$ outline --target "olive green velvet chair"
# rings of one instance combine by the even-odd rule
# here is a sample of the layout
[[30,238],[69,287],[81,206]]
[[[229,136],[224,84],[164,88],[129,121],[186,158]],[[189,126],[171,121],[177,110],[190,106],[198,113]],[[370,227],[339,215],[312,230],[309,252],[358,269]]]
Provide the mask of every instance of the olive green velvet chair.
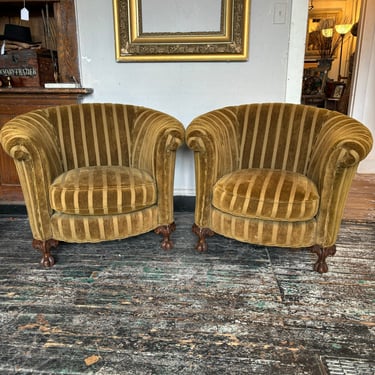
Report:
[[372,138],[368,129],[357,121],[343,114],[311,106],[275,103],[262,103],[227,107],[209,112],[194,119],[186,130],[186,143],[195,153],[196,197],[195,220],[193,231],[198,237],[197,249],[204,252],[207,248],[206,238],[215,233],[244,242],[268,246],[295,248],[309,248],[319,256],[314,268],[319,273],[327,272],[326,257],[335,253],[335,244],[341,222],[346,199],[359,162],[366,157],[372,147]]
[[96,242],[121,239],[154,230],[163,236],[161,246],[167,250],[173,246],[170,235],[175,228],[173,212],[173,187],[176,150],[184,142],[184,127],[175,118],[152,109],[137,106],[105,103],[87,103],[36,110],[14,118],[4,125],[0,134],[0,140],[4,149],[14,160],[22,188],[33,236],[33,247],[41,251],[43,255],[41,262],[44,266],[52,266],[54,262],[50,249],[58,245],[58,241],[71,242]]

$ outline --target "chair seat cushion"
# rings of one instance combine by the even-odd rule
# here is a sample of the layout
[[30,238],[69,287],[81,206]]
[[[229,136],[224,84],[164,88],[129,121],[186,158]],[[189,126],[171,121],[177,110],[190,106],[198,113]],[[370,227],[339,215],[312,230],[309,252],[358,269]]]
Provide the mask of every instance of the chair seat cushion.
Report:
[[290,221],[303,221],[312,219],[316,215],[319,205],[319,195],[315,184],[308,178],[301,174],[287,171],[267,169],[243,169],[228,174],[224,176],[215,184],[213,192],[213,206],[221,211],[246,218],[253,218],[265,220]]
[[58,176],[51,185],[49,190],[51,207],[56,211],[68,214],[91,215],[116,214],[127,213],[142,209],[150,206],[156,203],[156,185],[151,175],[146,171],[128,167],[114,166],[97,166],[93,167],[85,167],[71,170]]

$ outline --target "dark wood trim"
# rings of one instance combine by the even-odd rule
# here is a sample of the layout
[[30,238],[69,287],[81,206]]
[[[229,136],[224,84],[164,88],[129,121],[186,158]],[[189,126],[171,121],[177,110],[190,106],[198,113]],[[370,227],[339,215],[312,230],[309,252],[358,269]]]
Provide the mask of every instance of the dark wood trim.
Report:
[[11,95],[20,95],[25,96],[30,95],[34,96],[57,95],[63,95],[76,96],[78,97],[82,95],[87,95],[92,93],[94,89],[88,88],[53,88],[31,87],[15,87],[10,89],[4,89],[0,88],[0,96],[8,97]]
[[80,78],[78,54],[77,32],[76,25],[75,4],[74,0],[61,0],[58,2],[54,3],[54,10],[57,28],[57,51],[59,63],[60,82],[72,82],[73,77],[80,83]]
[[[62,0],[27,0],[26,3],[29,4],[42,4],[42,5],[46,3],[46,2],[51,3],[59,2]],[[3,0],[0,2],[5,4],[9,3],[12,3],[13,5],[18,3],[19,4],[22,6],[23,6],[24,2],[23,0]]]

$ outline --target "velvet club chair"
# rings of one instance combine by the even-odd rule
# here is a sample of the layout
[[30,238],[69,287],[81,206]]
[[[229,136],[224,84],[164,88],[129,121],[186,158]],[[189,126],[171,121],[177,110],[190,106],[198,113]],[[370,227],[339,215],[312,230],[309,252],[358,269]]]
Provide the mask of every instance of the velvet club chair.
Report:
[[0,133],[0,140],[6,152],[14,159],[23,192],[33,237],[33,247],[41,251],[43,255],[41,262],[44,266],[52,266],[54,262],[50,249],[58,245],[58,241],[71,242],[96,242],[119,239],[137,235],[153,230],[164,237],[160,246],[167,250],[173,246],[170,235],[175,228],[173,212],[173,187],[176,150],[184,142],[184,126],[173,117],[155,110],[137,106],[105,103],[87,103],[36,110],[16,117],[5,124]]
[[241,241],[261,245],[294,248],[309,248],[319,256],[314,269],[321,273],[327,272],[326,256],[335,255],[335,244],[340,225],[347,196],[359,162],[366,157],[372,147],[372,138],[368,129],[356,120],[340,113],[310,106],[275,103],[262,103],[227,107],[209,112],[194,119],[185,131],[187,145],[194,151],[196,184],[196,204],[193,231],[198,237],[197,250],[204,251],[208,248],[206,238],[215,233]]

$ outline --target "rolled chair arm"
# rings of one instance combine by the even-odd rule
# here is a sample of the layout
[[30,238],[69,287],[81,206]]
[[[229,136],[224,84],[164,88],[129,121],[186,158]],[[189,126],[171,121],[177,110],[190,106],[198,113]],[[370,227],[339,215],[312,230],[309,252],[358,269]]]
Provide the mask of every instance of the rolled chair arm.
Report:
[[325,122],[316,140],[314,148],[309,165],[307,174],[318,186],[322,186],[324,176],[328,165],[335,169],[355,167],[367,156],[371,149],[373,141],[372,136],[368,128],[356,120],[345,115],[334,115]]
[[173,219],[173,201],[174,171],[176,156],[176,150],[183,144],[185,131],[181,122],[171,116],[155,110],[141,107],[138,107],[133,136],[132,166],[138,168],[146,170],[153,175],[157,183],[158,195],[158,203],[160,211],[160,220],[162,224],[170,224]]
[[21,162],[40,159],[43,163],[43,168],[40,172],[47,176],[50,179],[54,179],[62,170],[57,137],[54,128],[47,118],[43,116],[44,111],[42,110],[32,112],[17,116],[4,125],[0,133],[0,141],[5,151],[14,159]]
[[314,149],[307,174],[316,184],[321,198],[321,202],[317,216],[318,232],[321,241],[325,240],[325,246],[332,246],[336,240],[344,210],[347,197],[359,163],[362,160],[367,156],[371,149],[373,140],[370,131],[362,124],[349,116],[343,115],[334,115],[324,124],[316,141]]
[[191,122],[186,131],[186,145],[194,151],[196,179],[196,196],[195,223],[202,227],[208,226],[209,213],[211,202],[213,187],[219,178],[228,173],[238,168],[239,162],[239,153],[238,136],[236,131],[237,127],[237,116],[235,107],[227,107],[222,109],[213,111],[198,117]]
[[211,170],[211,175],[214,182],[225,174],[237,169],[239,164],[239,149],[237,129],[237,119],[236,108],[228,107],[223,109],[210,112],[194,119],[188,127],[186,131],[186,143],[195,153],[196,158],[207,161],[208,165]]
[[30,224],[32,227],[35,238],[48,238],[49,228],[43,226],[43,223],[50,222],[42,217],[49,217],[51,210],[49,203],[48,192],[48,188],[52,180],[62,172],[62,164],[60,159],[57,138],[53,127],[44,115],[44,110],[39,110],[31,113],[20,115],[6,123],[1,130],[0,135],[0,141],[6,153],[14,159],[23,192],[26,205],[30,218]]
[[138,107],[134,128],[132,153],[133,167],[145,169],[154,174],[159,160],[158,152],[165,153],[176,151],[179,146],[181,146],[184,140],[184,128],[181,122],[169,115],[152,109]]

